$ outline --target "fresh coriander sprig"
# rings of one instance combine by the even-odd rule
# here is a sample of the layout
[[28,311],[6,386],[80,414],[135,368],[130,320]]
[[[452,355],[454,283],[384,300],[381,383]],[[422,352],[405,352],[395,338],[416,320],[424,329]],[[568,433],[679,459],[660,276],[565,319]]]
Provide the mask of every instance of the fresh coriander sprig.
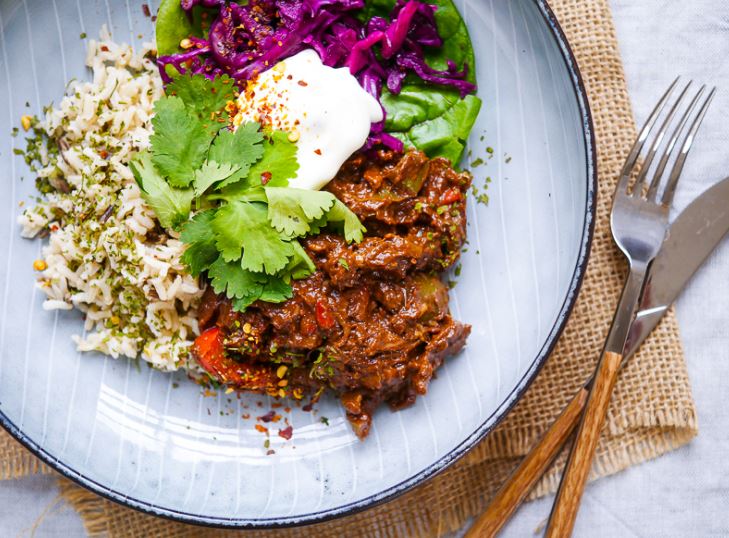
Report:
[[227,76],[209,80],[200,75],[188,76],[182,75],[167,87],[167,96],[156,102],[150,150],[136,156],[130,165],[144,198],[165,228],[181,232],[180,237],[187,247],[182,259],[194,277],[206,272],[216,293],[224,293],[231,299],[236,310],[242,311],[255,301],[281,302],[292,296],[291,279],[304,278],[314,272],[315,266],[299,243],[300,239],[328,226],[338,230],[350,242],[361,241],[365,230],[358,218],[331,193],[289,188],[288,183],[297,173],[296,147],[284,132],[264,132],[258,123],[244,123],[235,131],[230,130],[226,104],[234,98],[233,86]]

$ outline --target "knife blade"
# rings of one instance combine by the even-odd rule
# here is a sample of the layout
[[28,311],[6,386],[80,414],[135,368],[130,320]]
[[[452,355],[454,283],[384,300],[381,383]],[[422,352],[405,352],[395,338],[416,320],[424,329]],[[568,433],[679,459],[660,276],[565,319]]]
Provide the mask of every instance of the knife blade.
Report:
[[[729,231],[729,177],[705,191],[688,206],[670,226],[659,254],[652,264],[642,295],[637,316],[633,322],[623,352],[623,365],[633,355],[660,320],[693,275]],[[587,400],[592,382],[591,377],[569,403],[492,499],[486,511],[478,518],[466,536],[494,536],[514,512],[562,448],[577,425]]]
[[729,231],[729,176],[709,188],[684,209],[670,226],[659,253],[652,265],[644,289],[636,317],[632,325],[624,349],[623,365],[637,350],[661,319],[687,283]]

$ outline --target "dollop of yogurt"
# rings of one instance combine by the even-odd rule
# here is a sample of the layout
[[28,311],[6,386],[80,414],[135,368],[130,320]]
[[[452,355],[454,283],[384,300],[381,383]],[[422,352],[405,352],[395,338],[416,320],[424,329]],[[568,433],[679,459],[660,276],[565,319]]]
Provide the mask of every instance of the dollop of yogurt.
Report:
[[363,89],[347,68],[332,68],[324,65],[316,52],[308,49],[278,63],[249,82],[237,100],[238,111],[233,121],[235,128],[246,122],[255,121],[274,129],[287,132],[291,141],[296,143],[299,168],[296,177],[289,182],[292,188],[320,189],[334,177],[344,162],[365,143],[373,123],[383,120],[383,112],[377,100]]

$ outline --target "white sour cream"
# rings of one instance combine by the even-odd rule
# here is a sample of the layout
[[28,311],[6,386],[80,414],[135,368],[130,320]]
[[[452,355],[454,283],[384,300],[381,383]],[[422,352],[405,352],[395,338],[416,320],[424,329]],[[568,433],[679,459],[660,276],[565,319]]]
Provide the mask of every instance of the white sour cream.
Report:
[[334,177],[344,162],[366,142],[372,124],[383,119],[382,110],[376,99],[364,90],[346,68],[332,68],[324,65],[315,51],[309,48],[277,64],[248,83],[245,91],[238,99],[238,112],[234,119],[235,128],[246,122],[254,121],[289,133],[289,140],[296,142],[299,167],[297,177],[290,181],[290,186],[295,188],[320,189]]

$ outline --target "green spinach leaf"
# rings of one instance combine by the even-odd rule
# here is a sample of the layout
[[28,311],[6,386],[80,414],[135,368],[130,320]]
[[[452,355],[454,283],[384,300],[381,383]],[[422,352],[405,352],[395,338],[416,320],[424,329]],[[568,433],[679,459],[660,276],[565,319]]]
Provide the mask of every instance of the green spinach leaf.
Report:
[[385,129],[404,142],[406,146],[418,148],[431,157],[441,156],[449,159],[454,163],[459,163],[466,141],[480,110],[481,100],[475,96],[469,95],[462,99],[456,91],[421,85],[408,85],[403,88],[400,94],[396,96],[387,92],[383,93],[382,102],[387,112]]
[[[417,76],[409,75],[400,94],[394,95],[384,90],[381,101],[386,111],[385,131],[405,142],[407,147],[414,147],[423,151],[430,157],[446,157],[456,164],[460,161],[466,141],[480,110],[481,100],[472,94],[461,100],[459,93],[446,87],[425,84]],[[425,51],[426,62],[433,68],[443,70],[447,68],[447,61],[452,59],[461,69],[465,64],[468,69],[467,80],[475,83],[475,57],[467,28],[452,0],[423,0],[438,7],[435,13],[436,24],[443,41],[443,46]],[[362,12],[362,18],[368,19],[373,16],[388,16],[395,4],[395,0],[368,0]]]
[[157,15],[157,21],[155,26],[157,49],[160,56],[173,54],[179,51],[179,47],[181,40],[190,36],[204,37],[206,32],[203,28],[202,14],[206,11],[210,14],[210,21],[217,10],[198,7],[193,8],[191,20],[182,8],[179,0],[162,0]]

